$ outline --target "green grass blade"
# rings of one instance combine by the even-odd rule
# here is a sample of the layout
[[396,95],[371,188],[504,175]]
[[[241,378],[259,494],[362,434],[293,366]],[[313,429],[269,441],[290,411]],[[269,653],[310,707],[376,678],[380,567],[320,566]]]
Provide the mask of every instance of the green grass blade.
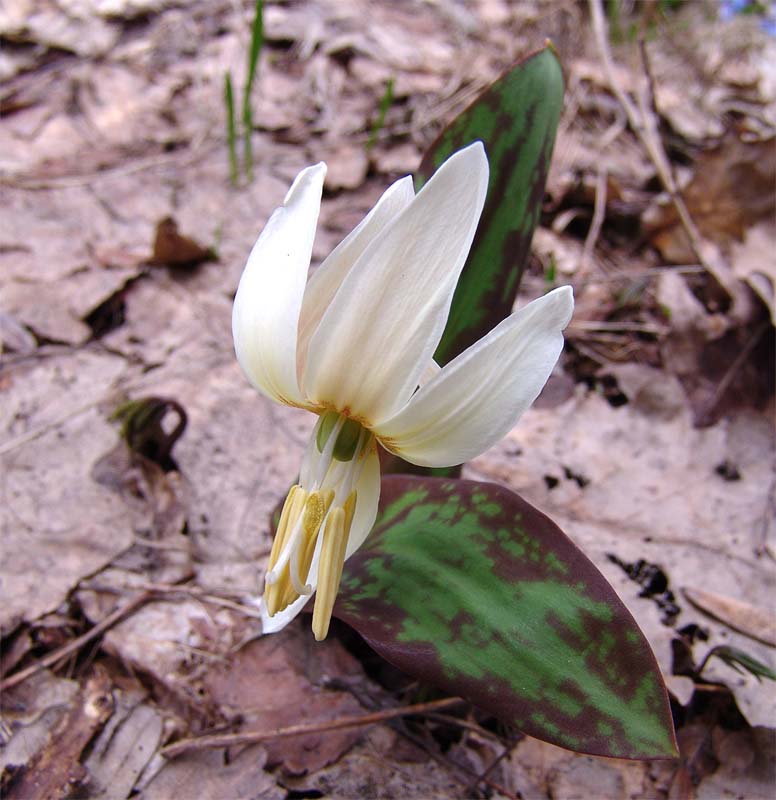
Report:
[[251,94],[257,71],[258,63],[264,40],[263,15],[263,0],[256,0],[254,18],[251,33],[251,40],[249,52],[247,77],[243,93],[242,118],[244,145],[244,163],[247,177],[250,181],[252,177],[253,160],[252,149],[253,116],[251,104]]
[[236,186],[238,182],[238,166],[236,146],[236,122],[235,117],[234,96],[231,75],[228,71],[224,77],[224,96],[226,111],[227,139],[229,158],[229,166],[230,180],[232,185]]
[[255,13],[251,33],[251,43],[249,53],[248,70],[245,88],[244,103],[245,109],[245,99],[248,98],[252,89],[256,73],[259,58],[264,42],[263,13],[263,0],[256,0],[255,5]]
[[373,124],[366,146],[367,151],[371,150],[375,144],[378,136],[384,125],[387,112],[393,101],[394,78],[391,78],[387,81],[385,91],[380,101],[378,114]]

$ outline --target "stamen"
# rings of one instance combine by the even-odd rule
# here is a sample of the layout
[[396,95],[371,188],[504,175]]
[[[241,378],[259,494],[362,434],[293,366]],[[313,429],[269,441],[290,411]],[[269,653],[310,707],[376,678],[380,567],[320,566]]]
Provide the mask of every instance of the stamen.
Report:
[[344,507],[335,507],[326,518],[318,570],[318,584],[313,614],[312,628],[317,641],[322,641],[328,633],[332,611],[340,583],[347,544],[355,508],[356,496],[354,491],[349,497]]
[[[317,525],[314,532],[306,537],[305,548],[300,550],[299,574],[306,581],[308,577],[322,523],[328,513],[334,498],[334,491],[328,490],[320,493],[323,503],[323,507],[320,521]],[[305,588],[304,594],[310,594],[313,588],[308,584]]]
[[265,591],[264,598],[267,610],[270,617],[282,610],[287,604],[283,600],[290,585],[290,579],[287,558],[283,558],[285,551],[289,550],[299,523],[299,518],[302,513],[308,494],[299,486],[295,484],[290,491],[285,501],[269,560],[269,569],[265,577]]
[[268,564],[269,570],[272,570],[285,541],[289,527],[288,522],[295,495],[302,489],[299,485],[294,485],[290,489],[283,506],[273,542]]
[[[281,514],[281,518],[271,552],[268,571],[264,581],[269,585],[276,583],[288,561],[294,537],[299,527],[300,518],[308,496],[306,491],[297,485],[290,491]],[[288,515],[284,518],[288,508]],[[275,547],[277,543],[277,552]],[[279,551],[279,555],[275,554]]]
[[270,556],[265,582],[265,605],[271,617],[313,590],[308,578],[315,560],[318,585],[313,618],[313,630],[318,641],[326,637],[339,586],[356,505],[356,487],[366,463],[373,439],[371,432],[355,421],[335,412],[326,412],[321,415],[309,441],[303,461],[299,485],[292,487],[284,505]]
[[[313,548],[327,510],[325,495],[319,492],[312,492],[307,499],[302,517],[301,534],[294,543],[290,560],[290,575],[295,592],[299,595],[312,593],[312,587],[305,583],[309,569],[309,564],[304,569],[304,557],[312,542]],[[327,492],[326,495],[331,495],[333,500],[333,492]]]

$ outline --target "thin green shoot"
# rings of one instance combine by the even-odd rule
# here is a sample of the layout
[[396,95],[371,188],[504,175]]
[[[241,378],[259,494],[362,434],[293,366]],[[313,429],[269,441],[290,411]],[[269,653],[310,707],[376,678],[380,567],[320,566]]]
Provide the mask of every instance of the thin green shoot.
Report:
[[255,14],[252,26],[247,78],[245,88],[244,100],[248,98],[252,89],[255,77],[260,54],[264,43],[263,12],[263,0],[256,0],[255,5]]
[[700,679],[702,672],[711,658],[716,657],[740,674],[750,673],[760,682],[763,677],[776,682],[776,672],[747,653],[737,648],[725,645],[713,647],[707,654],[696,671],[696,677]]
[[379,133],[384,125],[387,112],[393,101],[394,78],[390,78],[387,82],[384,94],[380,102],[377,116],[373,124],[366,146],[367,151],[371,150],[374,146],[377,140]]
[[226,72],[224,78],[224,94],[226,110],[227,139],[229,158],[229,164],[230,180],[232,185],[236,186],[238,182],[238,166],[236,146],[236,125],[233,87],[230,73]]
[[557,278],[557,262],[554,253],[550,253],[549,262],[546,266],[544,276],[545,284],[548,289],[555,286]]
[[247,77],[243,93],[242,116],[242,121],[244,141],[244,163],[246,174],[249,180],[252,178],[252,169],[253,165],[252,148],[253,117],[251,103],[251,94],[257,70],[260,55],[264,41],[263,14],[263,0],[256,0],[254,18],[251,33],[251,40],[248,61]]
[[624,40],[624,36],[621,23],[621,13],[620,0],[607,0],[606,5],[606,15],[608,18],[608,26],[612,43],[616,44],[620,43]]

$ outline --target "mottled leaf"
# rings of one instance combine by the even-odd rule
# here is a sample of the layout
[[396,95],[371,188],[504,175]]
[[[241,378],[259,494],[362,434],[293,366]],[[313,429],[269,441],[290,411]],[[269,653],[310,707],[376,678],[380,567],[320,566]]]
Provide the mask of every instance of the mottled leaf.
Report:
[[379,654],[406,672],[444,690],[463,697],[528,734],[567,748],[596,755],[635,758],[674,757],[676,752],[666,691],[652,652],[632,617],[596,568],[552,521],[507,489],[493,484],[391,475],[383,480],[381,508],[376,525],[363,547],[346,564],[335,614],[358,631]]
[[444,160],[457,150],[477,139],[484,142],[490,165],[490,179],[487,200],[472,249],[458,284],[445,331],[435,355],[436,362],[444,364],[484,335],[511,312],[540,211],[563,98],[563,77],[554,50],[550,45],[514,65],[445,128],[426,153],[416,175],[416,187],[421,186]]

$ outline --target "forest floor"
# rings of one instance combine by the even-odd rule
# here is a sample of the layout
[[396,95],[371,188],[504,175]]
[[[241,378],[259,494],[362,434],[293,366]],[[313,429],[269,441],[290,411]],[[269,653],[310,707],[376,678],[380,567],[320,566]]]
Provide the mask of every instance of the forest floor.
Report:
[[[8,798],[268,798],[341,797],[674,798],[771,797],[774,785],[776,697],[773,687],[712,658],[700,678],[695,667],[714,646],[732,646],[772,668],[776,667],[775,572],[774,364],[776,44],[750,15],[720,22],[713,3],[645,4],[610,22],[613,69],[608,76],[586,5],[569,0],[452,2],[328,0],[265,4],[265,38],[254,89],[253,176],[230,183],[223,84],[226,69],[243,86],[254,4],[233,0],[12,0],[0,9],[0,179],[0,483],[3,795]],[[391,180],[413,171],[440,128],[515,60],[550,37],[567,73],[566,98],[542,215],[518,303],[542,294],[549,280],[574,285],[577,305],[559,367],[539,400],[504,441],[464,468],[467,476],[503,482],[553,518],[608,578],[649,638],[673,696],[682,758],[678,763],[613,761],[582,756],[483,722],[474,709],[366,724],[370,713],[417,702],[427,691],[374,655],[342,624],[320,645],[313,641],[305,615],[280,634],[263,638],[254,599],[270,547],[269,514],[296,474],[311,415],[271,405],[250,388],[234,359],[230,325],[232,298],[249,249],[299,169],[323,159],[329,164],[314,264],[357,224]],[[112,414],[125,401],[149,396],[174,400],[188,425],[165,464],[143,461],[126,448]],[[165,745],[203,732],[266,732],[301,723],[323,724],[362,714],[365,725],[164,757]],[[661,180],[667,172],[679,184],[696,237],[691,241]],[[623,94],[649,125],[641,138],[622,107]],[[376,123],[389,80],[393,94],[381,126]]]

